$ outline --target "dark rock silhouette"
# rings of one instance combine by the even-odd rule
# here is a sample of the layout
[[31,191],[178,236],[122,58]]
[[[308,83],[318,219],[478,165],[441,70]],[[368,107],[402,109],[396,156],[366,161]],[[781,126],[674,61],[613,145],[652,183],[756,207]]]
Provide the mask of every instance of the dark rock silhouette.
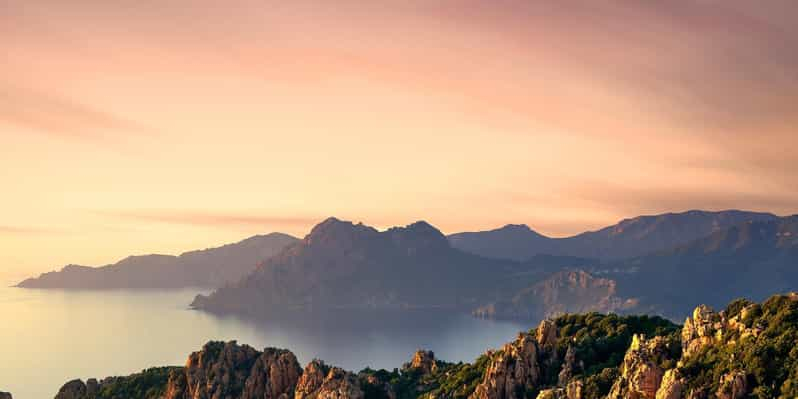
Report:
[[567,265],[578,266],[582,259],[553,257],[541,257],[525,263],[485,258],[453,249],[444,235],[426,222],[417,222],[405,227],[395,227],[382,232],[367,226],[329,218],[318,225],[299,243],[266,260],[253,272],[239,282],[219,289],[208,296],[198,296],[191,306],[218,313],[260,314],[271,311],[293,311],[299,309],[361,308],[436,308],[468,311],[521,289],[545,277],[552,269],[558,270]]

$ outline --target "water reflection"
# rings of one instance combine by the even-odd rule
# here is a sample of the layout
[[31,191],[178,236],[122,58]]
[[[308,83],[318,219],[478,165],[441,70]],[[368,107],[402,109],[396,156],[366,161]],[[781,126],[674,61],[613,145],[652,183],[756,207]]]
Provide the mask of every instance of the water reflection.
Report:
[[260,349],[271,346],[291,349],[303,364],[316,357],[351,370],[358,370],[364,367],[385,368],[401,367],[417,348],[432,349],[441,360],[470,361],[489,347],[496,347],[513,338],[517,332],[530,326],[516,323],[479,320],[468,316],[434,311],[346,312],[342,311],[305,313],[259,321],[230,317],[219,317],[186,308],[197,290],[166,291],[43,291],[0,287],[0,358],[0,390],[10,391],[18,398],[50,398],[69,379],[128,374],[150,366],[183,364],[188,353],[197,350],[208,340],[236,340]]

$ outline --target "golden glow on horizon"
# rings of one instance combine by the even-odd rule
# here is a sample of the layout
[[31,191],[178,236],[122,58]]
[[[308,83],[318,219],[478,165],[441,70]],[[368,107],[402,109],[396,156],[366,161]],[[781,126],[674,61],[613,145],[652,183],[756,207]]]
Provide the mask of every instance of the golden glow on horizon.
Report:
[[778,0],[765,9],[744,1],[623,2],[619,3],[486,1],[254,2],[179,1],[164,3],[81,1],[77,2],[29,1],[6,5],[0,20],[0,43],[8,56],[0,66],[0,179],[3,189],[0,213],[0,276],[21,277],[69,263],[99,265],[136,253],[172,253],[235,241],[252,234],[280,231],[303,236],[315,222],[332,215],[382,227],[424,219],[447,232],[493,228],[506,223],[525,223],[545,234],[564,235],[607,225],[627,216],[691,209],[743,208],[788,214],[798,212],[798,142],[795,138],[798,56],[794,51],[798,29],[790,23],[798,6]]

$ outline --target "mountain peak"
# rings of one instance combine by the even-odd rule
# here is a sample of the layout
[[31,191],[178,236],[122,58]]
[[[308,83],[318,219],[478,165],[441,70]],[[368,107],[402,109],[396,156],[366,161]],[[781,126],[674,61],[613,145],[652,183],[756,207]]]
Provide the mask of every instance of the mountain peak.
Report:
[[377,230],[362,223],[355,224],[349,221],[343,221],[334,217],[329,217],[314,227],[309,234],[305,237],[305,241],[309,244],[323,244],[340,243],[344,241],[352,241],[359,237],[371,236],[377,234]]
[[502,227],[496,230],[503,231],[516,231],[531,232],[532,230],[528,225],[524,224],[507,224]]
[[418,221],[404,227],[394,227],[385,232],[391,235],[392,242],[398,246],[405,247],[411,252],[423,249],[449,247],[449,243],[445,235],[436,228],[425,221]]

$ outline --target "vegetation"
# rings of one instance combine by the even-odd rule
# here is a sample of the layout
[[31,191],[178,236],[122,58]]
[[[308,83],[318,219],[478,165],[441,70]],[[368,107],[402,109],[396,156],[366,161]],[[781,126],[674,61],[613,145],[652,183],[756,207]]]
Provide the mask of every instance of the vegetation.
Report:
[[[585,364],[581,374],[586,377],[602,373],[605,369],[618,367],[621,363],[634,334],[642,334],[648,337],[659,336],[672,336],[679,333],[680,327],[665,319],[655,316],[621,316],[614,314],[607,315],[595,313],[566,315],[554,320],[558,330],[557,352],[561,356],[558,360],[558,364],[562,362],[562,356],[567,350],[568,346],[573,346],[575,350],[577,359]],[[555,385],[559,367],[553,367],[553,375],[546,375],[546,385]]]
[[112,377],[105,379],[101,385],[98,397],[104,399],[128,399],[132,398],[141,399],[156,399],[161,397],[164,392],[171,371],[183,369],[180,367],[157,367],[147,369],[139,373],[124,377]]
[[[547,359],[547,366],[543,368],[543,380],[541,386],[556,386],[558,374],[569,346],[573,346],[576,352],[576,358],[585,365],[584,369],[576,370],[576,377],[585,377],[585,392],[596,398],[607,394],[618,373],[618,368],[634,334],[678,336],[679,326],[663,318],[646,316],[625,316],[591,313],[578,315],[564,315],[554,320],[558,331],[555,358]],[[360,373],[362,382],[369,375],[379,381],[379,385],[364,383],[366,399],[386,399],[387,393],[382,387],[386,383],[393,387],[397,399],[410,399],[425,397],[464,399],[473,393],[482,379],[490,361],[490,355],[482,355],[472,363],[438,363],[438,371],[431,375],[424,375],[417,370],[406,369],[390,372],[383,370],[376,371],[367,369]],[[534,389],[524,393],[526,397],[535,397],[538,391]],[[674,349],[677,353],[681,349],[676,345]],[[535,334],[534,328],[529,334]]]
[[785,296],[774,296],[760,305],[744,300],[733,301],[724,311],[728,317],[741,316],[742,323],[748,328],[754,328],[759,331],[758,336],[751,335],[743,336],[737,333],[727,334],[720,344],[708,346],[698,353],[687,358],[680,370],[686,376],[690,388],[707,387],[713,392],[717,390],[722,376],[732,372],[743,372],[746,376],[752,398],[798,398],[798,301]]

